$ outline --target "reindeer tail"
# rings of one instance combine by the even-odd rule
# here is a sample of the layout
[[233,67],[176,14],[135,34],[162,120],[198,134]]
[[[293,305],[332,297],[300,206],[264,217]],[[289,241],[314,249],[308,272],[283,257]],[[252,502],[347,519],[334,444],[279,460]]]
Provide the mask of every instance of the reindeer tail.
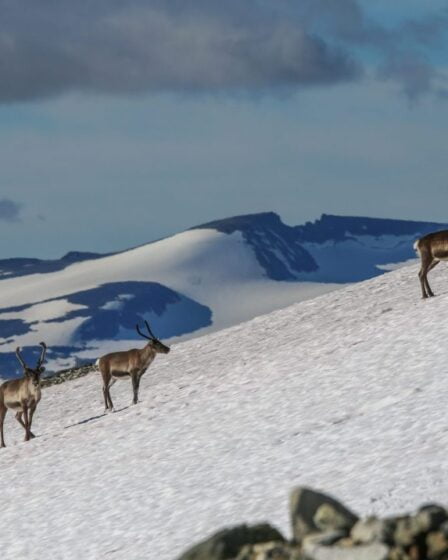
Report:
[[413,247],[416,252],[419,252],[419,245],[420,239],[418,239],[414,242]]

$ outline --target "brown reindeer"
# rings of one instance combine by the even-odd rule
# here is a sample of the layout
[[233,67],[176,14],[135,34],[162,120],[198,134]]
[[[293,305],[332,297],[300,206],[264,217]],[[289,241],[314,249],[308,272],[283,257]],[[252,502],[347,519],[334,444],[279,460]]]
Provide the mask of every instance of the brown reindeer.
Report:
[[3,429],[4,421],[8,408],[16,412],[15,417],[25,430],[25,441],[35,437],[31,430],[33,416],[37,405],[41,399],[40,378],[41,374],[45,369],[42,365],[44,361],[46,352],[46,346],[44,342],[41,342],[42,352],[34,369],[27,366],[20,354],[20,348],[16,348],[16,354],[19,361],[23,368],[24,376],[19,379],[4,382],[0,387],[0,447],[5,447]]
[[414,244],[414,249],[419,253],[421,261],[421,267],[419,272],[419,276],[422,292],[422,297],[425,298],[435,296],[429,284],[427,277],[428,272],[434,268],[440,261],[448,260],[448,230],[444,230],[429,234],[417,240]]
[[154,359],[157,353],[167,354],[170,349],[154,336],[147,321],[145,321],[149,336],[142,333],[138,325],[135,326],[138,334],[149,341],[144,348],[110,353],[102,357],[96,362],[102,375],[103,383],[103,393],[105,405],[105,411],[109,410],[113,411],[113,404],[110,393],[110,387],[114,384],[117,379],[131,378],[133,390],[133,404],[137,404],[140,379]]

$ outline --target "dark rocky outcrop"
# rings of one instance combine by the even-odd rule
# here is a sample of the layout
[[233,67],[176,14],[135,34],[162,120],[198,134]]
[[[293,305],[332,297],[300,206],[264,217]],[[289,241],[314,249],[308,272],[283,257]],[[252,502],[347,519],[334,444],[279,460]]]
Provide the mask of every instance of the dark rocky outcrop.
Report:
[[60,371],[50,376],[46,377],[41,380],[41,387],[44,388],[54,385],[60,384],[66,381],[73,380],[84,376],[94,371],[97,371],[97,367],[93,364],[87,364],[82,366],[68,369]]
[[222,530],[182,555],[178,560],[448,560],[448,511],[442,506],[435,504],[424,505],[416,513],[384,518],[372,517],[361,519],[342,504],[330,496],[306,487],[300,487],[293,490],[290,501],[290,509],[293,539],[288,542],[274,529],[268,525],[251,527],[243,526]]
[[306,487],[298,487],[291,492],[290,503],[290,514],[293,536],[296,541],[300,542],[306,535],[320,531],[339,531],[343,534],[346,535],[358,520],[357,516],[333,498],[325,494]]
[[284,543],[285,539],[276,529],[267,524],[262,524],[253,526],[243,525],[220,531],[193,547],[182,555],[179,560],[229,560],[238,557],[243,548],[247,551],[249,547],[258,543],[272,543],[270,542]]

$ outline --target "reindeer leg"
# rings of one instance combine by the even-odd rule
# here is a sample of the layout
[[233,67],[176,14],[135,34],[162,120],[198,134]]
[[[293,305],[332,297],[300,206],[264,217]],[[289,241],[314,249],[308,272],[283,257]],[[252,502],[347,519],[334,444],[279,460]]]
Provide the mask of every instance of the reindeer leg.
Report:
[[23,412],[16,412],[16,418],[17,422],[21,425],[24,430],[26,430],[26,427],[22,419],[22,416]]
[[425,276],[425,280],[426,290],[429,296],[430,297],[434,297],[434,294],[431,289],[427,278],[427,274],[441,261],[438,260],[433,260],[428,268],[426,273]]
[[107,390],[106,386],[103,386],[102,392],[103,390],[103,395],[105,406],[105,412],[107,412],[109,407],[108,399],[107,394]]
[[105,376],[102,371],[103,383],[103,394],[105,406],[105,412],[107,412],[109,407],[108,398],[108,386],[110,378],[106,380],[106,376]]
[[[25,431],[26,429],[26,427],[22,419],[22,412],[16,412],[16,419]],[[35,406],[32,410],[31,408],[31,418],[36,408]],[[30,436],[33,438],[37,437],[30,431]],[[30,427],[31,425],[31,420],[30,421]]]
[[109,405],[109,409],[113,412],[114,410],[114,406],[111,397],[110,392],[110,388],[115,384],[116,380],[116,379],[112,377],[109,384],[108,383],[107,392],[107,396]]
[[35,438],[35,436],[31,430],[33,418],[34,413],[36,409],[37,403],[34,402],[31,406],[30,408],[29,425],[29,431],[30,437],[31,439]]
[[0,409],[0,448],[4,448],[5,447],[3,427],[4,425],[4,419],[6,415],[7,409],[7,407],[1,404]]
[[110,394],[110,388],[114,383],[115,381],[110,374],[109,371],[105,371],[101,370],[101,373],[103,381],[103,395],[105,406],[105,413],[109,410],[113,411],[113,403]]
[[[425,299],[430,296],[434,295],[431,290],[428,283],[427,278],[427,273],[432,263],[432,258],[425,253],[421,253],[421,267],[419,273],[418,273],[420,281],[422,291],[422,295],[423,299]],[[429,290],[426,289],[429,288]]]
[[[16,413],[15,417],[17,420],[26,431],[26,427],[22,419],[22,415],[23,413],[19,411],[19,412]],[[34,438],[35,436],[30,430],[30,434],[31,438]],[[34,413],[34,409],[33,408],[32,413]],[[31,421],[30,424],[31,426]]]
[[140,380],[141,375],[139,370],[133,370],[131,373],[132,382],[133,390],[133,403],[134,405],[138,403],[138,395]]
[[29,441],[30,437],[29,421],[28,410],[28,405],[24,403],[22,408],[23,408],[24,421],[25,427],[25,440],[23,441]]

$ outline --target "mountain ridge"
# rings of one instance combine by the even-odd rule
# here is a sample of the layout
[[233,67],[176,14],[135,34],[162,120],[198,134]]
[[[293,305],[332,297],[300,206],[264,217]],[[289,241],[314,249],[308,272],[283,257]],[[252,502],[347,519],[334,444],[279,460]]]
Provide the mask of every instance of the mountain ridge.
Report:
[[351,283],[381,275],[391,263],[399,265],[416,256],[412,247],[415,238],[435,229],[443,228],[444,224],[385,219],[335,216],[324,214],[317,220],[301,226],[287,226],[274,211],[211,221],[169,237],[128,250],[102,256],[95,253],[71,252],[58,261],[19,260],[17,271],[12,268],[16,259],[0,261],[0,377],[9,377],[21,373],[14,352],[16,346],[32,346],[44,339],[48,345],[49,368],[62,369],[94,360],[107,351],[126,348],[140,340],[134,328],[137,322],[150,321],[156,334],[165,340],[196,336],[224,328]]

